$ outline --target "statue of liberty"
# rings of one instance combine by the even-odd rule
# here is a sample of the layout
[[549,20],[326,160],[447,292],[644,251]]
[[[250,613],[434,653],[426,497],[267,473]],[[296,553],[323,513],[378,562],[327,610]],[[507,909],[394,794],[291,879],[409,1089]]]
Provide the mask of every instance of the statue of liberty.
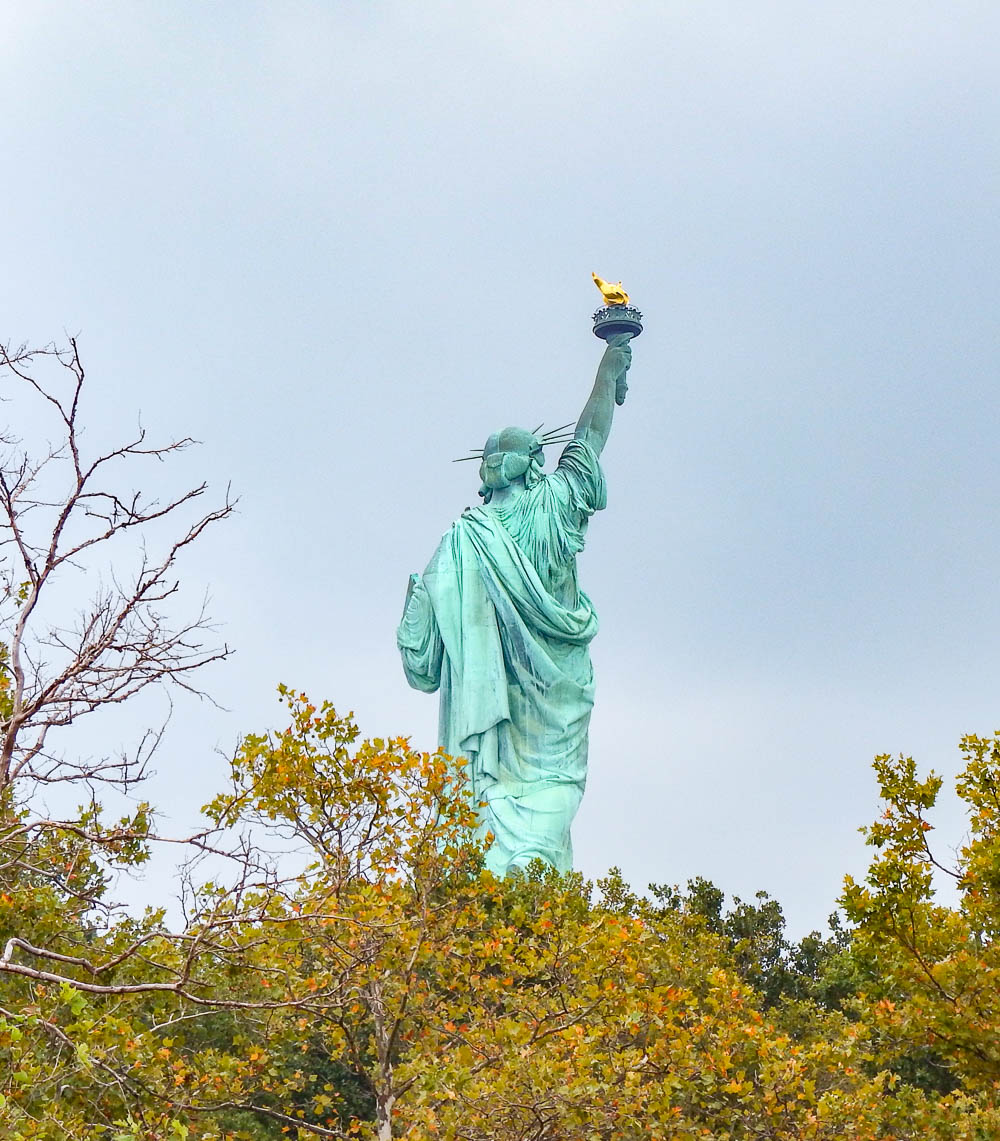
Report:
[[[605,482],[599,459],[610,432],[616,403],[623,403],[631,357],[630,338],[641,330],[638,310],[622,308],[629,300],[611,300],[597,279],[609,308],[595,313],[595,331],[608,341],[591,394],[552,474],[543,474],[543,445],[566,438],[513,427],[491,434],[482,450],[480,468],[482,505],[465,511],[444,536],[423,575],[412,574],[397,639],[408,684],[428,693],[440,690],[439,743],[447,754],[468,759],[473,798],[480,804],[481,833],[494,836],[485,863],[498,876],[539,858],[562,872],[572,869],[571,825],[584,791],[587,773],[588,729],[595,690],[588,645],[599,627],[592,602],[578,586],[576,562],[592,515],[606,506]],[[597,325],[604,313],[604,332]]]

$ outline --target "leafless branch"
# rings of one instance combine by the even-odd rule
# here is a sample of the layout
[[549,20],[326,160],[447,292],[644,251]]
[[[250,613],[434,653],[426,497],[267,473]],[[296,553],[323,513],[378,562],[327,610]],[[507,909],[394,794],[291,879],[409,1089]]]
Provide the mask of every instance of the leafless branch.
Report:
[[[24,789],[70,780],[100,781],[126,787],[142,777],[155,738],[146,737],[132,756],[76,762],[50,750],[49,736],[90,712],[123,703],[150,686],[174,687],[205,697],[195,678],[198,669],[229,656],[229,646],[216,644],[204,603],[180,622],[172,615],[179,592],[177,561],[208,527],[230,516],[235,505],[227,489],[222,504],[191,518],[190,511],[208,490],[203,483],[159,502],[123,483],[145,459],[164,461],[194,443],[189,437],[152,445],[143,427],[123,443],[92,455],[83,447],[80,417],[85,375],[75,337],[65,349],[51,345],[38,349],[0,344],[0,399],[14,392],[39,398],[56,423],[59,438],[34,456],[9,436],[0,440],[0,746],[0,792],[16,783]],[[56,594],[75,575],[99,584],[75,618],[49,616],[58,606]],[[121,547],[130,534],[140,540],[130,553]],[[173,536],[163,540],[161,532],[173,522]]]

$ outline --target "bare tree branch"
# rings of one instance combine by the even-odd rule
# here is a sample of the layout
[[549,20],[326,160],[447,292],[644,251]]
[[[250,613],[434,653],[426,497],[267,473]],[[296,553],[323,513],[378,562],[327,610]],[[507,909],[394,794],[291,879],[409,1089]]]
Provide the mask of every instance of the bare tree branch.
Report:
[[[229,646],[215,644],[204,603],[180,622],[170,614],[178,600],[177,560],[211,525],[228,517],[235,506],[228,489],[221,505],[190,518],[190,510],[208,489],[203,483],[160,502],[121,482],[136,465],[151,458],[162,462],[193,444],[190,437],[153,445],[142,427],[124,443],[89,456],[82,445],[80,413],[86,378],[75,337],[65,349],[51,345],[38,349],[0,344],[0,399],[15,391],[39,398],[58,423],[59,439],[33,457],[13,438],[0,439],[0,645],[0,792],[16,783],[25,796],[40,785],[83,779],[127,786],[142,778],[154,738],[145,737],[132,756],[73,762],[50,750],[49,734],[98,709],[123,703],[149,686],[176,687],[204,697],[193,675],[204,666],[229,657]],[[74,574],[99,581],[89,604],[73,619],[48,618],[46,611],[56,606],[55,594]],[[140,538],[130,557],[122,552],[122,541],[132,535]],[[173,538],[160,539],[163,527],[175,522]],[[114,569],[101,562],[110,557],[114,543]],[[149,553],[155,539],[159,554]]]

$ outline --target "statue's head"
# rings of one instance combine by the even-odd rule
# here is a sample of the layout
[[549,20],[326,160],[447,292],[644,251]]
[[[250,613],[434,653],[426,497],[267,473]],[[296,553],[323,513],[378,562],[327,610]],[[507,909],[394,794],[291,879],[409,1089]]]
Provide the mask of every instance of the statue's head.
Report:
[[482,484],[479,494],[488,504],[494,490],[507,487],[516,480],[523,477],[525,485],[529,487],[536,483],[541,474],[540,469],[544,463],[543,442],[539,437],[524,428],[509,427],[490,436],[484,445],[480,473]]

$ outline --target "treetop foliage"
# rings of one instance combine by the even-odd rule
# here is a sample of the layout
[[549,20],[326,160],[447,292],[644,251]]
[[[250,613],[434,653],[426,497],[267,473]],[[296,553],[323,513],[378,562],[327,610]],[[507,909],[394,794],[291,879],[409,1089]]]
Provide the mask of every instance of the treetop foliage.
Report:
[[[951,910],[931,902],[925,822],[934,799],[909,760],[879,760],[887,811],[868,835],[877,852],[865,887],[848,882],[843,905],[852,924],[790,944],[778,904],[764,894],[726,909],[723,892],[703,879],[635,894],[614,870],[596,885],[537,866],[501,882],[484,869],[462,771],[441,755],[415,751],[404,737],[361,741],[354,722],[299,692],[282,688],[287,726],[245,738],[232,763],[229,787],[205,808],[214,851],[229,835],[235,877],[198,888],[180,931],[164,927],[162,912],[96,918],[73,891],[70,874],[91,885],[109,860],[129,859],[124,821],[111,829],[27,829],[10,816],[3,838],[0,923],[7,947],[0,975],[5,1112],[11,1137],[203,1138],[334,1137],[578,1138],[684,1137],[787,1138],[990,1137],[1000,1125],[995,1099],[997,1074],[990,873],[998,809],[990,791],[1000,772],[1000,740],[965,739],[968,764],[958,785],[978,820],[956,871],[969,902]],[[292,839],[310,858],[289,878],[265,852]]]

